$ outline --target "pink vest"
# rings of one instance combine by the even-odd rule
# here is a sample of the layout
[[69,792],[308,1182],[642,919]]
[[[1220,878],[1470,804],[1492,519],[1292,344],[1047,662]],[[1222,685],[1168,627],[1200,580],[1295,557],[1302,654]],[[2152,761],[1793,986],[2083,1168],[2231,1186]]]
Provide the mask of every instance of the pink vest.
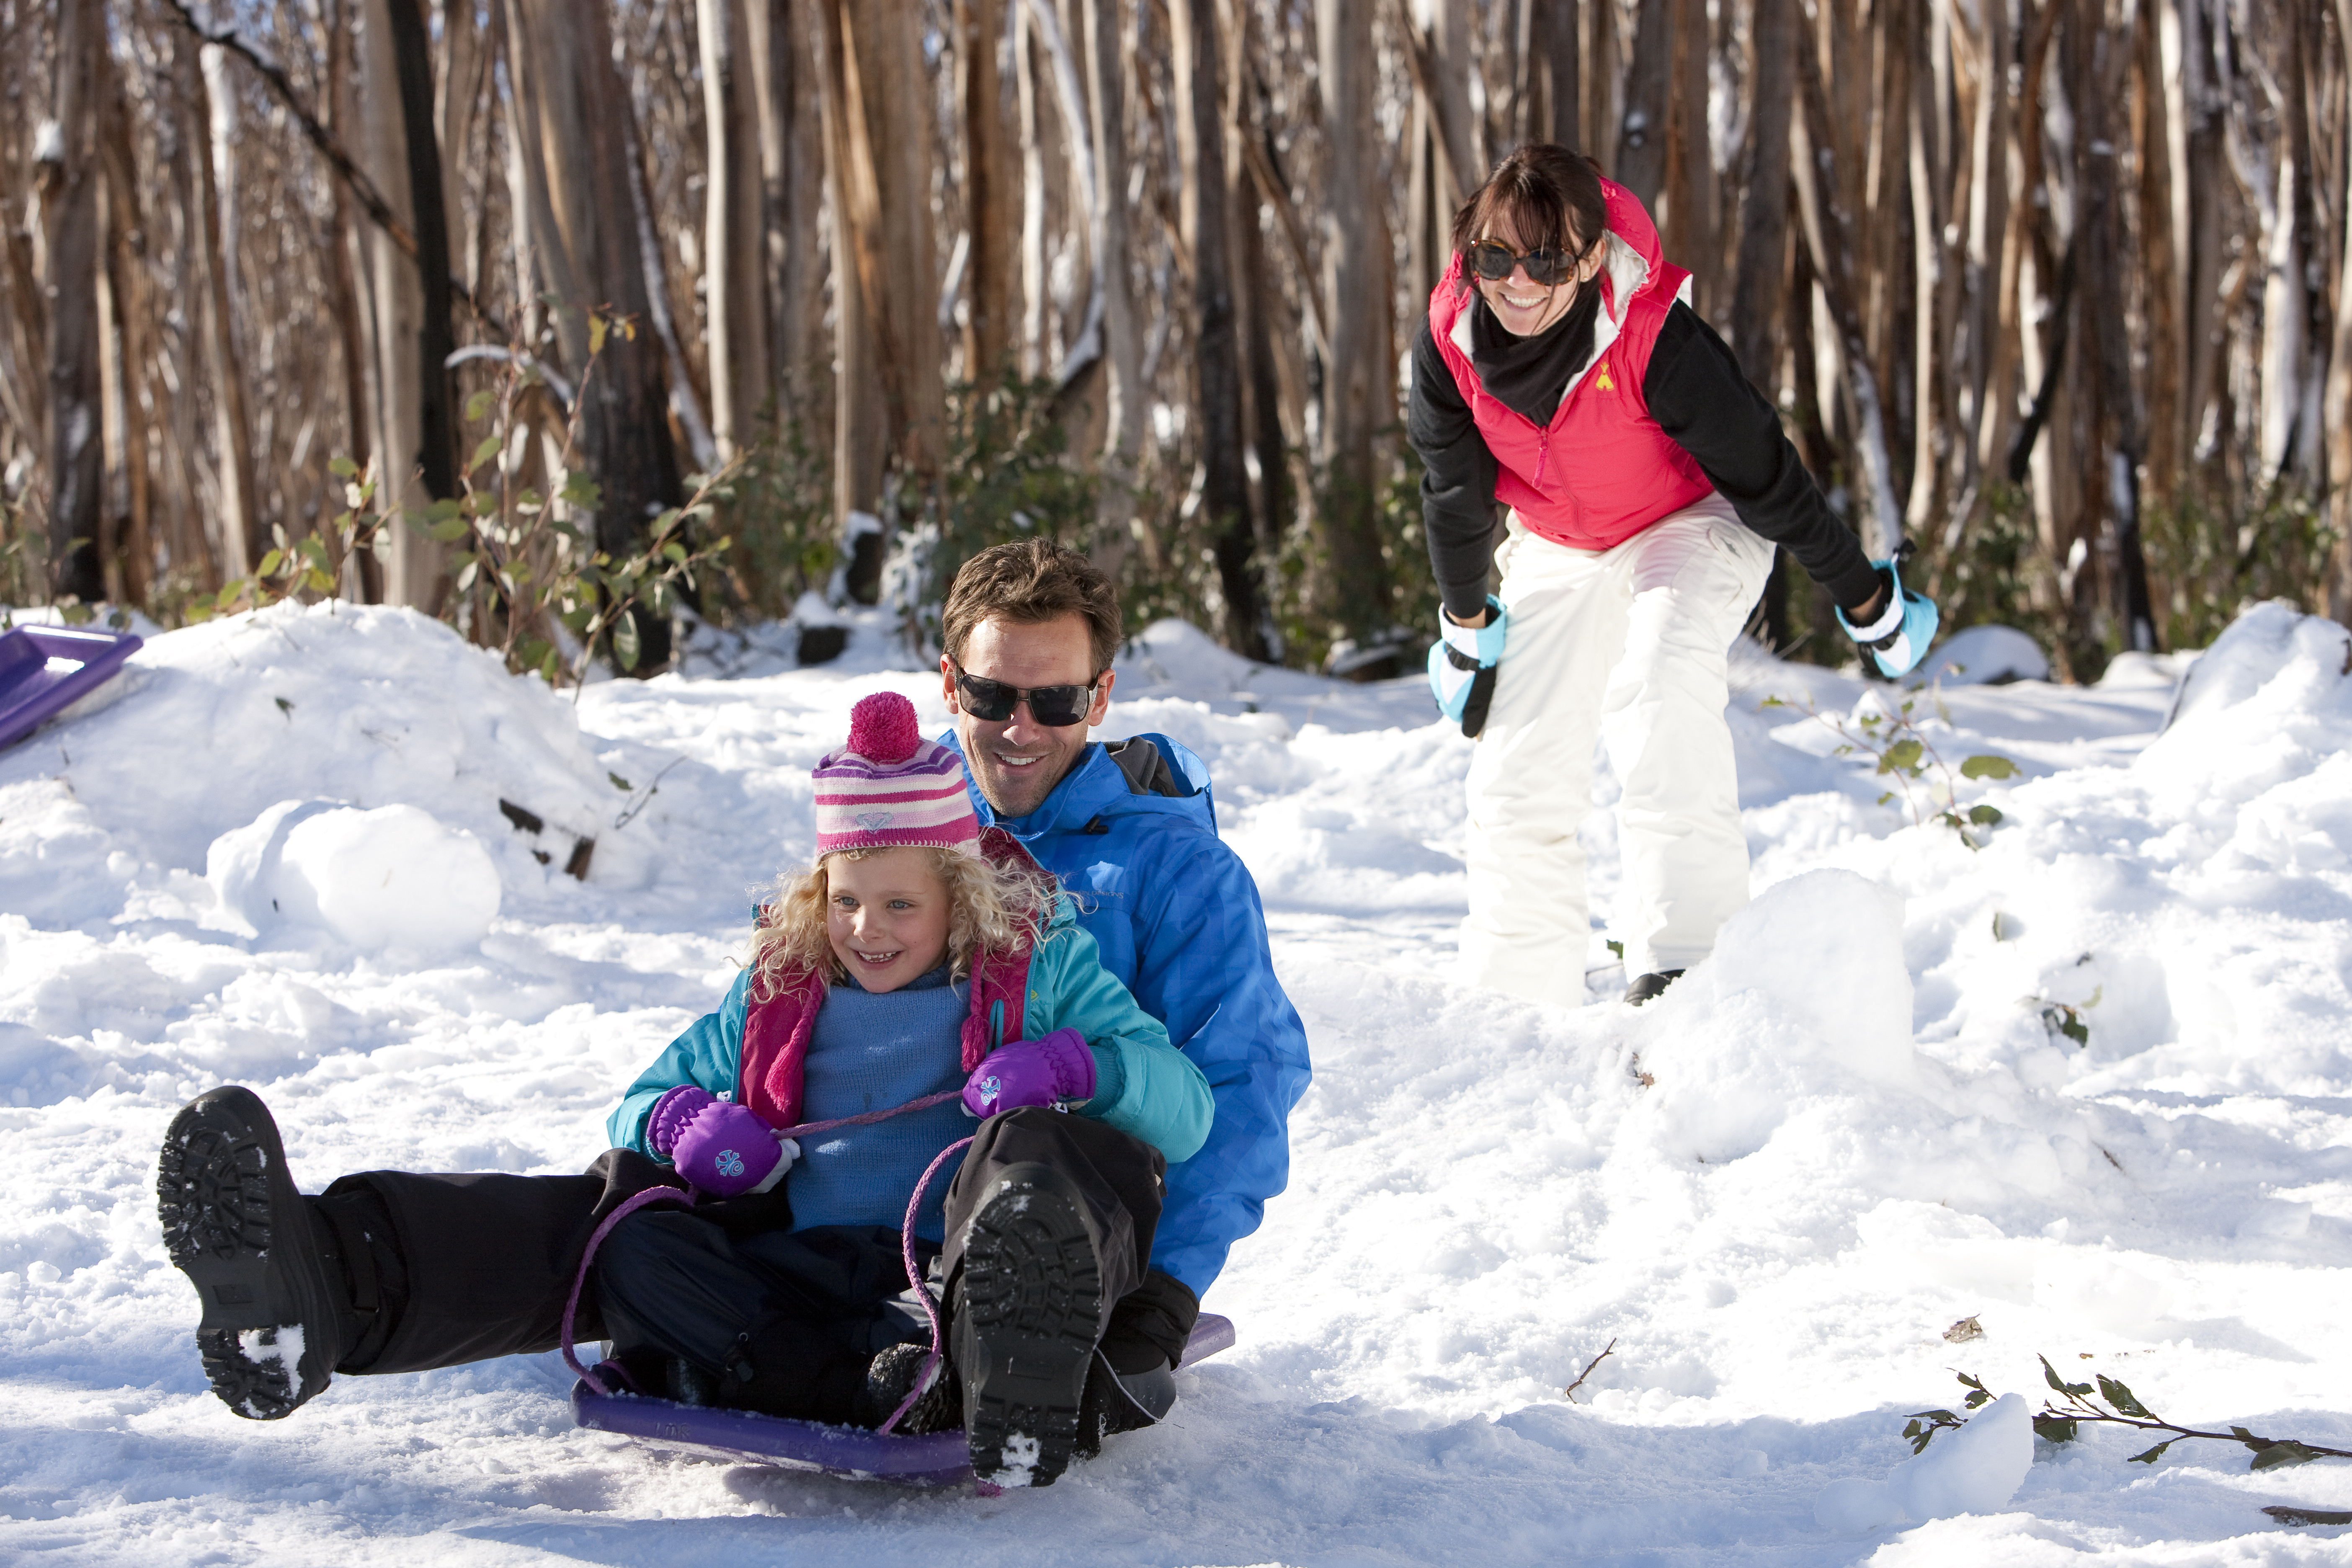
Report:
[[1690,275],[1663,259],[1654,225],[1635,197],[1616,184],[1602,179],[1610,237],[1602,245],[1603,265],[1593,279],[1602,290],[1593,357],[1570,383],[1549,425],[1540,426],[1487,394],[1470,358],[1468,310],[1474,296],[1464,279],[1458,252],[1429,299],[1429,322],[1433,338],[1497,465],[1496,495],[1532,532],[1560,544],[1593,552],[1611,548],[1713,491],[1696,461],[1655,424],[1643,401],[1643,382],[1659,329]]
[[[788,1128],[802,1121],[805,1058],[825,988],[821,973],[803,972],[785,977],[770,997],[761,998],[755,986],[748,1004],[736,1098],[775,1129]],[[984,955],[973,978],[971,1010],[961,1029],[961,1068],[969,1073],[999,1044],[1021,1039],[1032,948],[1025,944],[1015,952]],[[982,829],[982,852],[991,860],[1034,864],[1023,845],[998,827]]]

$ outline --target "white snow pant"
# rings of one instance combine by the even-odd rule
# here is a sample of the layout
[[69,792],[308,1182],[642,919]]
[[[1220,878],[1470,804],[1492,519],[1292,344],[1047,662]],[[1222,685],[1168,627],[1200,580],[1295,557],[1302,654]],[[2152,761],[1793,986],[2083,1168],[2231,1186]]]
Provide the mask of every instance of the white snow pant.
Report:
[[1591,805],[1596,732],[1622,786],[1618,811],[1622,883],[1615,921],[1628,976],[1688,967],[1706,955],[1722,923],[1748,901],[1748,859],[1739,821],[1734,752],[1727,720],[1728,649],[1764,586],[1774,547],[1743,527],[1727,501],[1713,494],[1606,552],[1570,549],[1528,531],[1514,513],[1496,557],[1510,627],[1489,711],[1467,778],[1468,910],[1459,947],[1465,979],[1534,1000],[1580,1006],[1589,936],[1586,860],[1578,835]]

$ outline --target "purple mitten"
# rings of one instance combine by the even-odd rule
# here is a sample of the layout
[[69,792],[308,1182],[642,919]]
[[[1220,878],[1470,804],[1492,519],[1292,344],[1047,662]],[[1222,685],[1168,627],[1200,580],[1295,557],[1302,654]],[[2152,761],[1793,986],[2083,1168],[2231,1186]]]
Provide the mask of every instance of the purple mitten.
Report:
[[721,1198],[772,1189],[799,1152],[796,1144],[778,1140],[767,1123],[748,1108],[715,1100],[695,1111],[676,1137],[671,1152],[676,1170],[699,1190]]
[[983,1118],[1021,1107],[1082,1103],[1094,1096],[1097,1070],[1091,1051],[1076,1029],[1062,1028],[1035,1042],[1017,1042],[998,1047],[971,1073],[962,1094],[963,1104],[973,1115]]
[[646,1141],[652,1152],[663,1158],[670,1158],[679,1134],[702,1109],[717,1102],[718,1097],[696,1084],[683,1084],[666,1092],[655,1104],[647,1119]]

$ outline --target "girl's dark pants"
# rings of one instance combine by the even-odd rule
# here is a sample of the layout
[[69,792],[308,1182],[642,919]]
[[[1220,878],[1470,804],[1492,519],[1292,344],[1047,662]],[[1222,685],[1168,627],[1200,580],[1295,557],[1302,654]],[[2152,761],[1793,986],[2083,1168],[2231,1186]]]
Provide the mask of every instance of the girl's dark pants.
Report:
[[[897,1229],[840,1226],[792,1231],[785,1187],[768,1195],[638,1209],[606,1237],[582,1294],[574,1337],[677,1358],[748,1387],[751,1406],[819,1420],[845,1421],[871,1355],[893,1343],[929,1338],[928,1318],[908,1290]],[[611,1149],[577,1177],[371,1172],[342,1177],[315,1201],[352,1289],[338,1373],[406,1373],[555,1348],[583,1253],[598,1222],[626,1198],[655,1184],[681,1185],[674,1171],[630,1150]],[[1199,1309],[1189,1289],[1147,1264],[1163,1197],[1164,1158],[1151,1146],[1088,1118],[1028,1107],[982,1121],[945,1199],[947,1247],[917,1241],[918,1259],[954,1302],[964,1235],[996,1176],[1013,1165],[1042,1164],[1071,1187],[1096,1238],[1108,1316],[1102,1349],[1123,1373],[1177,1362]]]

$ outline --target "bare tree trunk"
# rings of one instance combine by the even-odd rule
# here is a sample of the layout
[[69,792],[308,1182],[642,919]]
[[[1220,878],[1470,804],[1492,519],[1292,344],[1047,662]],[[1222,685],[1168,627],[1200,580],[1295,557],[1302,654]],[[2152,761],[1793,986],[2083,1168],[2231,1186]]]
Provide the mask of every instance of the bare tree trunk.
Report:
[[[215,177],[215,113],[202,68],[184,68],[184,88],[199,121],[193,160],[200,179],[194,196],[199,205],[205,279],[205,338],[211,353],[220,506],[213,529],[215,547],[226,577],[247,576],[266,548],[267,534],[260,535],[250,463],[252,451],[242,361],[236,346],[221,209]],[[216,55],[218,50],[208,45],[203,52]]]
[[1183,216],[1192,248],[1199,418],[1196,449],[1204,469],[1201,503],[1215,557],[1223,602],[1221,632],[1226,645],[1247,658],[1264,661],[1270,658],[1265,600],[1244,453],[1243,396],[1239,344],[1227,236],[1228,195],[1223,166],[1224,133],[1218,71],[1221,56],[1213,0],[1171,0],[1176,116],[1184,177]]
[[2178,142],[2178,123],[2168,90],[2162,34],[2173,32],[2177,57],[2177,21],[2167,5],[2157,5],[2141,15],[2132,69],[2132,93],[2142,132],[2137,149],[2140,179],[2137,201],[2139,248],[2145,258],[2145,309],[2147,320],[2147,416],[2146,429],[2147,478],[2159,505],[2174,495],[2180,467],[2180,403],[2187,359],[2177,242],[2173,150]]
[[[969,238],[965,267],[964,374],[980,393],[997,384],[1012,356],[1016,310],[1013,303],[1017,265],[1013,226],[1009,218],[1016,184],[1008,153],[998,54],[1005,33],[1005,0],[955,0],[958,111],[964,140],[964,221]],[[1118,49],[1115,12],[1111,21],[1111,49]]]
[[[1148,391],[1141,377],[1142,343],[1130,289],[1126,120],[1119,6],[1108,0],[1084,0],[1085,58],[1099,206],[1096,226],[1097,288],[1101,290],[1105,370],[1107,374],[1106,426],[1101,462],[1102,490],[1089,553],[1114,579],[1133,542],[1134,491]],[[1272,459],[1280,466],[1279,447]]]
[[772,383],[767,361],[768,331],[760,261],[763,246],[761,159],[757,142],[751,77],[745,59],[744,0],[698,0],[698,40],[701,68],[706,143],[705,331],[716,454],[723,462],[747,445]]
[[[2327,380],[2325,422],[2328,441],[2328,517],[2336,537],[2320,601],[2325,612],[2339,622],[2352,626],[2352,193],[2348,193],[2343,209],[2336,214],[2339,268],[2332,349]],[[2352,60],[2352,0],[2334,0],[2340,63]]]
[[[442,0],[438,7],[441,17],[436,120],[445,211],[445,248],[467,258],[466,286],[478,296],[481,283],[478,268],[472,264],[478,248],[467,242],[467,189],[478,167],[473,147],[489,58],[478,23],[477,0]],[[485,174],[484,207],[490,184]]]
[[1795,47],[1801,47],[1796,37],[1796,0],[1755,0],[1752,19],[1755,94],[1749,115],[1739,244],[1731,324],[1734,351],[1746,375],[1769,396],[1777,378],[1780,360],[1777,321],[1780,301],[1786,297],[1787,246],[1786,219],[1790,200],[1790,115]]
[[1857,423],[1856,441],[1870,494],[1872,527],[1864,542],[1874,558],[1889,558],[1904,539],[1903,521],[1894,500],[1894,483],[1877,379],[1873,370],[1849,259],[1855,254],[1849,224],[1834,200],[1839,173],[1832,148],[1828,103],[1815,51],[1801,46],[1796,50],[1807,155],[1792,158],[1792,170],[1814,268],[1836,324]]
[[1704,313],[1716,304],[1719,266],[1717,233],[1717,194],[1708,112],[1710,39],[1706,0],[1669,0],[1674,8],[1671,71],[1673,85],[1666,124],[1665,227],[1662,237],[1668,256],[1691,272],[1694,303]]
[[[368,388],[369,354],[364,342],[366,312],[353,267],[353,249],[367,243],[357,231],[347,185],[340,179],[331,182],[331,220],[324,265],[326,293],[336,324],[345,410],[344,440],[341,452],[363,470],[371,464],[376,422],[370,409]],[[353,81],[352,0],[336,0],[324,17],[327,46],[324,120],[345,145],[357,145],[352,132],[359,123]],[[382,603],[383,596],[383,563],[373,550],[356,551],[346,563],[341,592],[360,603]],[[527,233],[520,202],[516,203],[518,246]],[[525,288],[519,296],[529,300],[534,290]]]
[[1674,11],[1678,0],[1640,0],[1633,56],[1624,87],[1625,100],[1616,139],[1615,179],[1646,206],[1654,209],[1665,181],[1671,110]]
[[52,593],[95,604],[106,595],[100,544],[103,468],[103,409],[100,311],[99,201],[102,178],[97,112],[104,71],[105,16],[100,7],[68,5],[59,10],[52,103],[59,132],[58,162],[43,172],[42,272],[49,295],[47,360],[51,496],[49,507],[49,574]]
[[811,48],[810,0],[745,0],[745,50],[751,61],[758,113],[761,170],[765,191],[761,260],[771,334],[771,377],[781,416],[813,426],[807,440],[814,450],[828,446],[832,396],[831,350],[822,332],[829,261],[819,237],[824,205],[824,151],[820,112],[821,88]]
[[138,173],[130,134],[130,112],[119,74],[108,68],[102,91],[107,107],[99,129],[105,175],[108,221],[106,278],[113,306],[120,405],[115,421],[121,431],[124,480],[124,525],[118,543],[122,601],[135,605],[151,604],[155,560],[152,490],[150,365],[152,304],[146,268],[145,240],[137,212]]
[[1378,520],[1379,488],[1386,469],[1385,435],[1396,423],[1391,286],[1374,120],[1378,82],[1370,16],[1341,0],[1318,0],[1317,14],[1319,74],[1330,155],[1324,226],[1323,319],[1330,338],[1322,430],[1325,497],[1316,510],[1331,578],[1329,616],[1360,641],[1385,631],[1392,616]]
[[1582,148],[1581,48],[1580,0],[1523,0],[1533,11],[1532,45],[1544,62],[1542,114],[1531,122],[1537,138],[1571,148]]

